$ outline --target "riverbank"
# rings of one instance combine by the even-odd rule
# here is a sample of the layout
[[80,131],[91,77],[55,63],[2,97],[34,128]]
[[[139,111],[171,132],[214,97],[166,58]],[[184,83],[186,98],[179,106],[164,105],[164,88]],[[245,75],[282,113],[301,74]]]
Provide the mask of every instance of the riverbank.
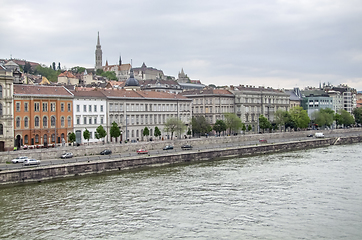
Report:
[[143,167],[150,167],[175,164],[185,162],[192,162],[212,160],[225,157],[246,156],[298,150],[323,147],[327,147],[336,144],[349,144],[362,142],[362,136],[348,136],[346,137],[341,137],[318,139],[304,140],[287,142],[270,144],[261,144],[250,146],[244,146],[215,149],[209,149],[193,151],[186,151],[179,153],[167,153],[155,156],[146,155],[116,159],[102,160],[91,162],[83,162],[63,164],[62,165],[44,166],[23,169],[0,171],[0,184],[3,185],[24,183],[31,182],[39,182],[48,180],[66,178],[106,172],[112,172]]

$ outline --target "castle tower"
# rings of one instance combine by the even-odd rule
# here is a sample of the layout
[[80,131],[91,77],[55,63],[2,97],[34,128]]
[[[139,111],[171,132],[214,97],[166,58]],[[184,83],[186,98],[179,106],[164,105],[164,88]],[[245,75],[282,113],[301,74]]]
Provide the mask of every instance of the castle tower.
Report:
[[95,53],[95,70],[100,69],[102,69],[102,52],[100,42],[99,33],[98,31],[98,36],[96,48]]

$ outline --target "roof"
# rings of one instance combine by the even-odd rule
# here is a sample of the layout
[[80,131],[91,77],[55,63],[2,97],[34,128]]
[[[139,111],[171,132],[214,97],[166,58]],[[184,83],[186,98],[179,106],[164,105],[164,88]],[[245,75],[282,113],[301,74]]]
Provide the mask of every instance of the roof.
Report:
[[228,97],[234,97],[234,94],[228,90],[222,89],[204,89],[202,90],[186,90],[180,94],[185,96],[198,95],[224,95]]
[[75,98],[76,97],[80,97],[95,98],[106,98],[106,97],[103,92],[96,88],[76,88],[76,89],[71,91]]
[[60,76],[57,77],[63,77],[72,78],[76,78],[71,72],[67,71],[64,72],[58,75]]
[[108,98],[124,98],[145,99],[161,99],[168,100],[166,99],[172,100],[170,99],[183,100],[188,100],[187,98],[181,95],[177,94],[162,92],[150,91],[146,91],[138,90],[138,91],[122,89],[101,89],[98,91],[100,91]]
[[63,86],[54,86],[34,85],[28,85],[24,84],[18,85],[19,84],[14,84],[14,96],[37,96],[35,97],[45,96],[66,97],[73,98],[73,94],[69,91]]
[[290,95],[290,100],[293,101],[301,101],[302,99],[296,95],[294,91],[292,90],[285,90],[285,93]]

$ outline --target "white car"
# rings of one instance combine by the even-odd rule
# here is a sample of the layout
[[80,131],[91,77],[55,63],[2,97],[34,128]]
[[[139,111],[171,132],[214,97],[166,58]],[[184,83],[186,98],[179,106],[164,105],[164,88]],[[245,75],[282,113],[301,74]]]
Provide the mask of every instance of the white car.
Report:
[[32,159],[27,159],[25,160],[24,161],[24,165],[39,165],[40,164],[40,160]]
[[65,152],[67,153],[62,154],[61,158],[65,159],[66,158],[72,158],[73,156],[74,155],[70,152]]
[[16,164],[17,163],[23,163],[24,161],[25,160],[29,158],[30,157],[24,156],[20,156],[14,159],[12,159],[12,163]]

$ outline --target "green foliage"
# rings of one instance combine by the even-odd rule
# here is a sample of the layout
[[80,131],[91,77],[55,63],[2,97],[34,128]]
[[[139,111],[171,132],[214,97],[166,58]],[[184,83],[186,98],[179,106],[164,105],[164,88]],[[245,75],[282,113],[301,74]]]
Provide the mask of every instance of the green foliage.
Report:
[[191,130],[192,129],[188,128],[187,135],[191,135],[192,133],[191,134]]
[[220,136],[220,133],[226,130],[227,129],[226,124],[223,120],[216,120],[216,122],[213,127],[213,131],[214,129]]
[[264,129],[263,130],[271,128],[271,125],[267,118],[262,115],[260,115],[259,118],[259,125],[260,129]]
[[83,136],[86,141],[87,139],[89,144],[90,134],[90,133],[86,128],[84,132],[83,131]]
[[246,130],[246,126],[247,125],[243,124],[242,131],[245,132]]
[[54,61],[52,64],[52,68],[55,72],[56,70],[56,63]]
[[143,136],[149,136],[150,132],[149,134],[149,130],[148,127],[145,127],[143,131]]
[[342,124],[345,126],[351,126],[355,121],[353,117],[350,113],[343,109],[341,109],[340,112]]
[[95,137],[98,139],[104,138],[107,134],[107,133],[104,129],[102,125],[98,126],[96,130]]
[[163,125],[165,126],[164,131],[166,132],[170,132],[171,134],[171,140],[173,137],[173,133],[176,132],[182,132],[184,131],[186,127],[184,123],[178,118],[177,118],[172,117],[167,119],[165,124]]
[[285,110],[278,109],[275,114],[275,122],[277,126],[284,126],[286,131],[287,126],[294,125],[293,123],[292,125],[292,121],[290,113],[287,111],[283,111]]
[[210,125],[206,120],[204,116],[200,116],[196,117],[193,117],[192,120],[192,130],[194,134],[203,134],[207,133],[209,128],[210,128]]
[[115,122],[113,122],[111,127],[110,130],[110,136],[116,138],[118,138],[121,134],[121,132],[119,128],[117,123]]
[[307,128],[310,122],[310,119],[307,113],[308,112],[301,107],[299,106],[290,109],[290,113],[291,119],[295,128]]
[[355,108],[353,111],[354,119],[355,117],[355,122],[359,124],[362,124],[362,107],[358,107],[360,108]]
[[26,73],[30,73],[28,74],[32,73],[32,69],[30,63],[29,62],[25,62],[25,65],[23,67],[23,72]]
[[113,71],[109,71],[105,72],[101,69],[97,69],[96,74],[107,78],[111,80],[118,80],[117,76],[116,78],[116,73]]
[[333,122],[334,118],[334,112],[332,109],[328,108],[324,109],[321,109],[312,113],[312,118],[314,118],[314,122],[319,126],[331,126]]
[[157,137],[161,136],[161,132],[157,126],[156,125],[154,132],[154,136]]
[[81,73],[85,72],[86,69],[83,67],[76,66],[76,67],[71,68],[71,71],[75,73]]
[[68,141],[72,143],[76,141],[76,136],[74,132],[70,133],[68,137]]
[[34,74],[38,74],[43,76],[47,78],[49,81],[53,82],[57,82],[58,75],[62,72],[60,71],[56,71],[50,68],[40,66],[39,64],[35,69]]
[[241,129],[243,124],[242,124],[241,120],[236,114],[232,113],[226,113],[224,114],[225,118],[225,122],[226,126],[230,131],[230,134],[233,130],[233,132],[237,132]]
[[248,131],[251,131],[252,130],[252,126],[250,125],[248,125]]

